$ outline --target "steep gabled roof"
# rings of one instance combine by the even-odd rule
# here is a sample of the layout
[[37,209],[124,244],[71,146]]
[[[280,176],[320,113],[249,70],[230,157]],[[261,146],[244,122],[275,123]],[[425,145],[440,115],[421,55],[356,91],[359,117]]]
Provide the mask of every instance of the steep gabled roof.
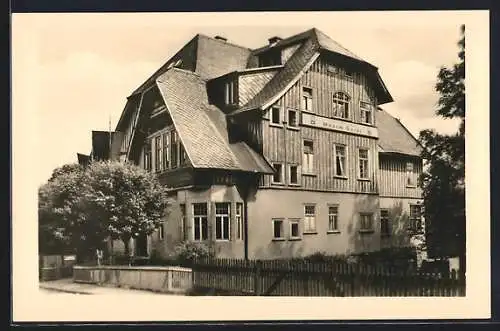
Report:
[[231,113],[236,114],[250,110],[262,107],[267,103],[274,99],[276,99],[294,84],[310,66],[319,55],[319,49],[312,39],[308,39],[292,56],[286,63],[282,69],[265,85],[263,89],[254,96],[247,104]]
[[198,74],[175,68],[171,68],[157,79],[157,85],[164,100],[180,139],[183,144],[189,159],[194,168],[209,168],[267,173],[273,173],[272,168],[263,158],[244,143],[230,144],[227,136],[228,134],[225,114],[218,108],[209,104],[206,89],[206,83]]
[[142,92],[154,83],[156,79],[169,69],[174,66],[197,73],[203,79],[211,79],[233,71],[245,69],[251,50],[247,48],[224,41],[206,36],[202,34],[198,34],[186,44],[140,86],[130,95]]
[[319,55],[321,51],[332,52],[348,58],[363,65],[367,68],[368,79],[373,83],[379,100],[379,104],[381,104],[393,101],[392,97],[388,91],[380,76],[376,67],[365,61],[317,29],[313,28],[297,35],[282,40],[271,46],[271,45],[255,50],[252,54],[254,55],[263,53],[268,50],[282,48],[297,43],[301,43],[300,47],[284,65],[283,67],[268,84],[247,103],[238,109],[232,112],[233,115],[255,109],[262,109],[267,107],[281,96],[298,81],[309,68]]
[[380,107],[376,113],[376,121],[379,132],[379,137],[378,144],[382,153],[394,153],[415,156],[419,156],[422,149],[422,147],[418,141],[400,121],[381,108]]

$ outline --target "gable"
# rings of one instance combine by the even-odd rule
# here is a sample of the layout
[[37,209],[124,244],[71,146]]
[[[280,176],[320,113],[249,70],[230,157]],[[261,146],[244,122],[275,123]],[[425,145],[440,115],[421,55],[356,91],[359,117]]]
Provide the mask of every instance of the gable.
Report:
[[379,139],[378,143],[382,153],[393,153],[416,156],[420,156],[422,147],[418,141],[404,126],[400,121],[382,109],[380,107],[376,114],[376,121],[379,132]]

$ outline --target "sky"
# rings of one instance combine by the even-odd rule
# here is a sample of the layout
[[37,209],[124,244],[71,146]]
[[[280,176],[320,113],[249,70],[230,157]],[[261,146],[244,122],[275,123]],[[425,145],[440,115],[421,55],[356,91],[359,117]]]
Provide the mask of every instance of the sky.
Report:
[[[457,122],[438,118],[434,113],[438,95],[434,89],[437,74],[441,66],[452,66],[457,60],[460,17],[453,17],[397,14],[382,16],[378,13],[295,14],[294,18],[274,13],[250,14],[241,16],[217,14],[184,16],[170,13],[152,14],[32,14],[13,20],[13,44],[18,43],[17,53],[21,59],[14,67],[14,82],[18,71],[23,75],[23,81],[30,84],[30,106],[37,147],[44,157],[38,157],[36,178],[39,184],[44,183],[56,167],[77,161],[76,153],[88,154],[91,149],[91,130],[103,130],[114,129],[126,102],[126,98],[157,69],[198,33],[210,36],[223,35],[229,42],[251,48],[263,46],[271,36],[287,37],[314,27],[319,29],[351,51],[377,67],[395,101],[382,107],[396,117],[417,137],[420,129],[431,128],[443,133],[456,132]],[[15,49],[13,59],[17,59]]]

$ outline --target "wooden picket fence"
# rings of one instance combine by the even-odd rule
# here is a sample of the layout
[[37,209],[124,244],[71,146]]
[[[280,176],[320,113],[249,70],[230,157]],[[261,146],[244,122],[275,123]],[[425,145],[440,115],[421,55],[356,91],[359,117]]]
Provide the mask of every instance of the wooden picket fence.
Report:
[[296,296],[324,296],[347,297],[374,296],[411,296],[415,297],[428,296],[465,296],[465,280],[458,277],[454,274],[447,276],[436,274],[424,274],[408,271],[400,271],[380,266],[372,266],[339,262],[313,262],[301,260],[254,260],[218,259],[195,260],[192,266],[193,274],[193,289],[201,290],[230,295]]

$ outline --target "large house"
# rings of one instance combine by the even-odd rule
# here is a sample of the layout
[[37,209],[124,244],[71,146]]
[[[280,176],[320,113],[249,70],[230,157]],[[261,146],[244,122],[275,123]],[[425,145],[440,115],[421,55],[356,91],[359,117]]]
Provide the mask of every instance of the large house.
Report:
[[[285,39],[273,37],[261,48],[251,49],[233,44],[219,35],[213,38],[198,34],[130,95],[114,132],[93,132],[93,151],[90,159],[112,158],[135,163],[155,173],[176,203],[170,208],[165,224],[152,235],[136,239],[132,246],[136,255],[168,254],[182,241],[203,241],[220,257],[260,259],[309,255],[319,251],[331,254],[340,254],[371,251],[394,245],[408,245],[410,231],[422,227],[420,208],[422,194],[416,179],[422,170],[419,144],[400,121],[379,107],[393,101],[376,68],[315,28]],[[88,162],[88,157],[79,154],[80,162]],[[114,250],[124,248],[116,242]]]

